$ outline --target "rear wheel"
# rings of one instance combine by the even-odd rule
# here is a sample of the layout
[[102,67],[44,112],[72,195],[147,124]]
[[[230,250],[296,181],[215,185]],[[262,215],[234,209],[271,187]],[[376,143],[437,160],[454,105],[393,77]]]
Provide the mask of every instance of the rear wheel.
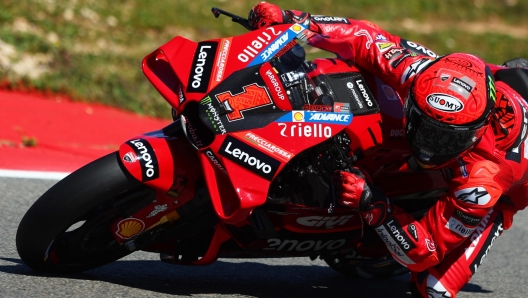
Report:
[[18,252],[23,262],[35,271],[53,273],[67,273],[80,272],[98,267],[107,264],[125,256],[131,252],[115,240],[109,227],[118,217],[123,216],[123,209],[135,204],[151,195],[152,191],[130,176],[122,167],[116,152],[99,159],[81,168],[57,183],[39,198],[30,208],[22,219],[17,231],[16,242]]

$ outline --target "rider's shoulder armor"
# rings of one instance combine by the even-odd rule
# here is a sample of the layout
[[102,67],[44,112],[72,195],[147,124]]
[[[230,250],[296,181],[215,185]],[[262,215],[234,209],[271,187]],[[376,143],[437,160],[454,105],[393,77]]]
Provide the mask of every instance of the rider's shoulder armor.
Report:
[[528,104],[521,96],[508,85],[501,81],[497,81],[496,84],[497,99],[491,122],[495,137],[496,147],[497,149],[505,151],[518,147],[526,139],[528,127]]

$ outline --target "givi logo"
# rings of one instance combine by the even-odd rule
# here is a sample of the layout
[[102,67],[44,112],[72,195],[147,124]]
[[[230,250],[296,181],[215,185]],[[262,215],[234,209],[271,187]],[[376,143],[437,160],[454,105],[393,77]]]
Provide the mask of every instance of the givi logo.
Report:
[[304,226],[315,227],[322,227],[331,228],[336,226],[343,225],[351,219],[354,215],[346,215],[344,216],[313,216],[303,217],[297,218],[296,222]]

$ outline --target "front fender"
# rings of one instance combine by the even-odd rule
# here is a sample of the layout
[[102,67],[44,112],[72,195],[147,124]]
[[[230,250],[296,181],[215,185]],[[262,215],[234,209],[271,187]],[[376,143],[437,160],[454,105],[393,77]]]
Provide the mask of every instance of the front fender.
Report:
[[197,156],[196,150],[188,141],[185,136],[181,127],[181,121],[177,120],[161,130],[151,132],[140,135],[127,141],[120,146],[119,151],[120,160],[123,166],[133,177],[156,191],[159,196],[168,196],[168,198],[179,198],[176,204],[180,204],[184,203],[179,196],[186,190],[188,199],[193,198],[188,189],[194,190],[196,187],[185,187],[190,183],[195,184],[202,176],[199,160]]

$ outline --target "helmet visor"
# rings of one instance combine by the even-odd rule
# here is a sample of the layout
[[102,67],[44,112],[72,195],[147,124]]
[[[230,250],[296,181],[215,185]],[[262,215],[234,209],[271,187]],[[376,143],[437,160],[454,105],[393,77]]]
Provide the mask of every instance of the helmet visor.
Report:
[[419,111],[419,109],[412,103],[412,99],[408,98],[405,105],[406,129],[407,140],[409,141],[414,156],[421,162],[427,165],[439,165],[455,158],[471,147],[479,140],[483,133],[486,126],[482,123],[472,126],[454,126],[441,123],[428,117]]

